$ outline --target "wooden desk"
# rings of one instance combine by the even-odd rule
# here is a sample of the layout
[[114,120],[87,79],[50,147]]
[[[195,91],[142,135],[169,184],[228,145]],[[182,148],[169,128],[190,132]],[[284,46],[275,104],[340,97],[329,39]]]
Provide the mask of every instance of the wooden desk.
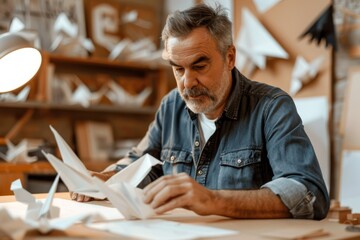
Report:
[[[199,216],[189,211],[182,209],[177,209],[167,214],[155,217],[156,218],[175,221],[183,223],[189,223],[199,225],[209,226],[234,230],[240,232],[236,235],[218,238],[221,239],[227,239],[266,240],[274,239],[261,236],[262,233],[289,228],[321,228],[330,234],[329,235],[312,239],[330,240],[331,239],[360,239],[360,233],[353,233],[345,230],[346,225],[332,222],[327,219],[321,221],[289,219],[269,220],[242,220],[230,219],[218,216]],[[44,236],[42,236],[36,232],[28,233],[25,239],[48,239],[53,237],[60,238],[73,238],[102,239],[131,239],[129,238],[109,233],[87,228],[81,224],[77,224],[68,229],[66,232],[60,232],[56,231]],[[0,196],[0,202],[4,202],[15,201],[14,196]],[[56,193],[55,197],[69,199],[69,193]],[[36,197],[43,198],[47,195],[41,194],[36,194]]]

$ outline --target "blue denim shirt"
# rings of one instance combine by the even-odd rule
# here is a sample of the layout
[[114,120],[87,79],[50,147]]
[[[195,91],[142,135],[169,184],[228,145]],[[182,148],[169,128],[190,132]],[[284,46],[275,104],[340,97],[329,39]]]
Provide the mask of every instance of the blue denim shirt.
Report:
[[235,68],[232,72],[233,82],[232,90],[227,104],[222,115],[216,122],[216,130],[201,150],[197,115],[188,109],[176,89],[172,91],[164,98],[146,135],[137,148],[133,149],[129,156],[133,160],[147,153],[164,162],[161,169],[155,169],[148,177],[147,181],[151,181],[163,174],[171,174],[175,166],[177,172],[186,172],[200,184],[210,189],[229,189],[227,190],[269,188],[282,199],[283,203],[288,207],[294,218],[308,218],[321,219],[326,216],[329,206],[329,197],[313,147],[305,131],[293,101],[289,95],[280,89],[261,83],[248,80]]

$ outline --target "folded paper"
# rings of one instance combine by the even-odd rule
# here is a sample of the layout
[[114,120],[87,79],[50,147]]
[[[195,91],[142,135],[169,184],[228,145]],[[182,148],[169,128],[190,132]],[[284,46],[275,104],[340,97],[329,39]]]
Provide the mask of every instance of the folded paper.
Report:
[[6,93],[4,93],[0,94],[0,101],[11,102],[25,102],[27,99],[30,91],[30,87],[29,86],[25,86],[17,95],[10,92]]
[[281,1],[282,0],[253,0],[254,3],[257,9],[260,13],[263,13],[267,11],[273,7]]
[[108,86],[109,86],[109,90],[106,94],[106,95],[109,99],[109,100],[115,104],[123,105],[138,106],[142,106],[143,104],[150,95],[152,91],[151,87],[147,87],[140,92],[139,94],[135,95],[130,94],[123,89],[119,84],[117,84],[113,81],[109,81]]
[[10,140],[6,139],[7,151],[5,154],[1,152],[0,153],[0,157],[6,161],[8,162],[17,163],[23,162],[26,163],[31,163],[37,161],[37,157],[32,157],[28,156],[28,151],[33,147],[35,146],[31,146],[30,141],[26,139],[21,140],[18,144],[19,145],[14,145]]
[[153,209],[150,205],[143,203],[143,194],[142,189],[137,188],[132,186],[132,185],[125,182],[120,182],[117,184],[113,184],[109,186],[99,179],[94,176],[94,182],[101,190],[105,194],[107,198],[118,210],[126,219],[146,219],[156,214]]
[[305,60],[302,56],[298,56],[295,63],[292,73],[290,88],[290,95],[294,96],[295,94],[299,92],[304,85],[309,83],[310,82],[315,79],[319,72],[325,57],[321,56],[316,58],[312,61],[310,63]]
[[76,223],[81,222],[89,223],[95,220],[102,220],[99,214],[93,214],[85,213],[63,218],[59,218],[60,208],[52,205],[53,200],[59,180],[59,176],[57,176],[54,181],[44,202],[39,200],[38,200],[30,193],[22,187],[20,180],[17,180],[12,183],[11,189],[14,193],[16,200],[19,202],[27,205],[27,211],[26,209],[25,219],[13,216],[4,208],[0,208],[0,221],[1,223],[0,230],[6,234],[13,240],[23,239],[27,231],[33,230],[37,230],[42,233],[45,234],[53,230],[64,230]]
[[[51,129],[55,137],[62,159],[62,161],[51,154],[43,152],[45,156],[58,173],[63,181],[70,191],[99,199],[104,199],[106,196],[94,181],[90,173],[82,162],[67,144],[57,131],[50,126]],[[126,182],[131,183],[135,188],[150,171],[152,166],[157,164],[161,164],[161,162],[149,155],[144,156],[128,166],[123,170],[112,176],[105,184],[109,185],[114,184],[118,184],[121,182]]]
[[50,47],[50,51],[55,52],[59,52],[64,55],[73,56],[88,56],[88,53],[94,51],[95,47],[90,39],[79,36],[79,30],[77,24],[71,22],[65,13],[60,13],[55,21],[54,26],[54,31],[56,36]]
[[306,36],[310,36],[310,41],[311,41],[315,40],[318,45],[323,41],[325,41],[325,45],[326,47],[330,45],[332,45],[335,50],[336,50],[337,46],[336,41],[336,34],[333,17],[333,6],[331,3],[310,26],[301,34],[300,38],[304,38]]
[[247,8],[243,8],[242,13],[242,26],[240,30],[238,35],[236,44],[238,53],[236,55],[236,64],[238,69],[243,72],[247,75],[250,75],[256,67],[263,69],[266,67],[266,58],[270,57],[287,59],[288,55],[287,53],[265,28],[260,22]]

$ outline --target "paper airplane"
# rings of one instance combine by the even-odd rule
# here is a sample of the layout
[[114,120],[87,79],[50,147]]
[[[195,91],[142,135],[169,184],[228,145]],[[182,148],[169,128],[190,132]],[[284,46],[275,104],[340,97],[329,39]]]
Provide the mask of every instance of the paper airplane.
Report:
[[108,85],[110,89],[107,93],[106,95],[109,99],[109,100],[115,104],[124,105],[139,106],[143,105],[143,104],[149,95],[151,94],[152,90],[150,87],[145,88],[143,91],[136,95],[132,95],[127,92],[118,84],[117,84],[113,81],[109,81]]
[[315,79],[324,60],[323,56],[318,57],[309,63],[301,56],[298,56],[295,63],[294,68],[292,72],[292,75],[290,87],[290,95],[294,96],[296,93],[300,91],[303,86],[304,85],[314,80]]
[[10,140],[6,139],[6,144],[8,148],[6,154],[4,154],[0,152],[0,157],[4,159],[5,161],[15,163],[23,162],[27,163],[31,163],[37,161],[37,157],[32,157],[28,156],[28,150],[32,148],[31,147],[28,141],[29,140],[23,139],[18,145],[14,145]]
[[247,75],[250,75],[256,67],[261,69],[265,69],[266,65],[266,57],[282,58],[284,59],[288,58],[288,54],[271,35],[259,21],[247,8],[243,8],[242,13],[242,27],[240,31],[238,36],[236,45],[239,52],[236,55],[236,65],[239,70]]
[[[57,131],[50,126],[51,129],[55,137],[62,159],[62,161],[51,154],[43,152],[45,156],[58,173],[65,184],[70,191],[74,192],[99,199],[104,199],[106,196],[99,187],[95,184],[91,175],[82,162],[67,144]],[[161,164],[161,162],[149,155],[144,155],[144,156],[117,173],[110,178],[106,183],[107,185],[118,184],[121,182],[128,182],[134,187],[136,187],[150,171],[152,166],[157,164]]]
[[64,230],[76,223],[81,222],[91,222],[94,220],[98,220],[102,219],[99,215],[89,214],[85,213],[65,218],[58,218],[60,212],[60,208],[52,206],[52,202],[55,194],[59,179],[59,174],[55,179],[44,202],[36,200],[34,196],[22,187],[20,180],[17,180],[12,183],[11,188],[15,195],[16,200],[27,205],[27,210],[25,219],[18,218],[14,218],[8,213],[6,209],[0,209],[0,219],[2,223],[0,229],[3,232],[13,239],[23,239],[27,231],[35,229],[44,234],[45,234],[53,230]]

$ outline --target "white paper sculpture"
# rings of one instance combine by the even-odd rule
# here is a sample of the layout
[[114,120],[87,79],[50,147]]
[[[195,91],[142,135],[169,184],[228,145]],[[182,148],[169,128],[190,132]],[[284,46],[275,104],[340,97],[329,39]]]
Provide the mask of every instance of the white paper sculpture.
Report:
[[266,65],[266,58],[270,57],[286,59],[288,58],[288,54],[280,45],[271,35],[259,21],[247,8],[243,8],[242,15],[242,27],[239,33],[236,44],[237,48],[236,61],[236,65],[238,69],[246,75],[250,76],[256,66],[261,69],[265,69]]
[[303,86],[304,85],[310,82],[315,79],[317,75],[324,60],[323,56],[318,57],[309,63],[302,57],[298,56],[295,63],[292,73],[291,83],[290,88],[290,95],[294,96],[294,95],[300,91]]
[[12,183],[11,189],[14,193],[17,201],[27,205],[27,210],[25,219],[14,217],[10,214],[9,214],[5,208],[0,209],[0,230],[7,234],[11,239],[18,240],[23,239],[27,231],[35,229],[44,234],[45,234],[53,230],[60,230],[62,231],[79,222],[84,222],[88,223],[93,221],[102,219],[99,215],[86,213],[64,218],[58,218],[60,211],[58,207],[52,206],[52,203],[59,179],[57,175],[51,187],[47,197],[44,202],[38,200],[30,193],[22,187],[20,180],[17,180]]

